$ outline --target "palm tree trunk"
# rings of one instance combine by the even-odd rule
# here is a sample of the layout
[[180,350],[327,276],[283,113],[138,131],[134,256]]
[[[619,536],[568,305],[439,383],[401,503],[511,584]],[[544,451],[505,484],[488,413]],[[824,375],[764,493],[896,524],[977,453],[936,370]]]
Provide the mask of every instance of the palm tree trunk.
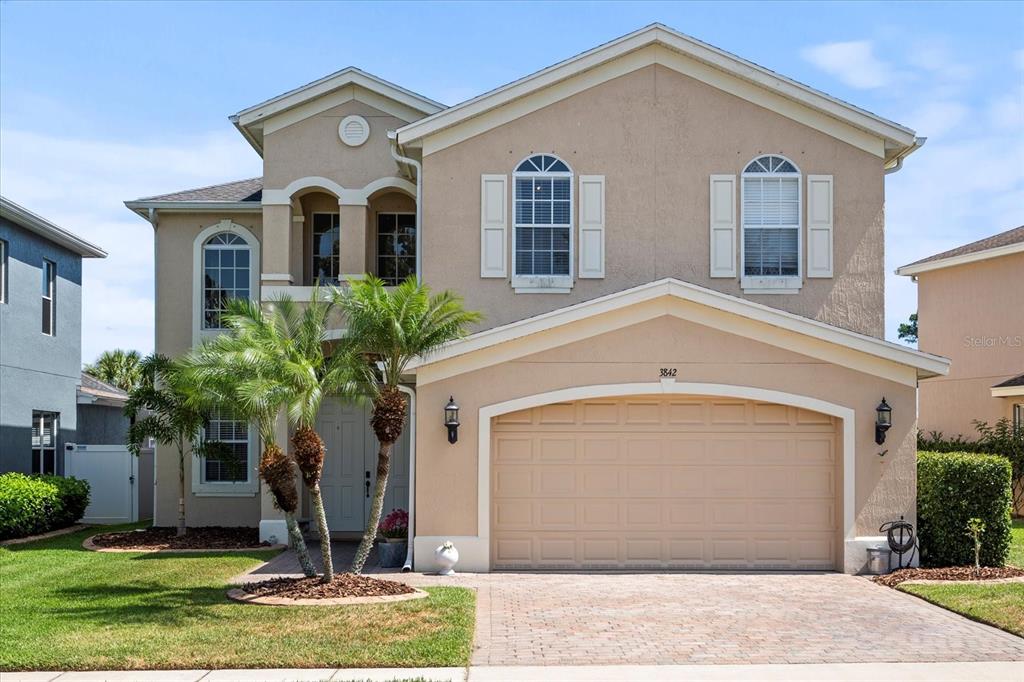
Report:
[[323,567],[323,582],[331,582],[334,578],[330,537],[330,533],[327,522],[319,482],[315,482],[309,489],[314,513],[318,526]]
[[185,499],[185,478],[184,455],[184,445],[179,437],[178,449],[179,453],[178,484],[179,497],[178,504],[178,514],[176,536],[184,536],[186,532]]
[[355,555],[351,569],[353,573],[360,574],[371,550],[376,537],[385,495],[390,464],[390,456],[393,446],[393,442],[381,442],[378,453],[377,475],[374,496],[372,501],[370,517],[363,537]]
[[294,514],[286,511],[285,517],[289,538],[289,544],[296,554],[303,572],[306,577],[315,577],[317,574],[310,557],[308,550]]

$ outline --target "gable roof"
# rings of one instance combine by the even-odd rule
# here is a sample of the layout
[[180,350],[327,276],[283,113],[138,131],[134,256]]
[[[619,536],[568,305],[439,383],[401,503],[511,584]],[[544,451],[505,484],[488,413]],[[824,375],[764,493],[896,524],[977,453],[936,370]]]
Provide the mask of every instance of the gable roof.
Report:
[[5,197],[0,196],[0,215],[23,228],[47,239],[83,257],[90,258],[105,258],[108,254],[96,245],[53,223]]
[[79,392],[79,402],[94,403],[109,405],[121,406],[127,401],[129,396],[127,392],[113,385],[103,381],[88,373],[82,371]]
[[884,140],[886,165],[893,166],[923,143],[913,130],[860,108],[658,23],[655,23],[479,96],[404,126],[398,130],[398,142],[404,145],[418,142],[429,136],[452,127],[630,53],[652,45],[659,45],[817,111]]
[[147,219],[149,209],[204,211],[261,211],[262,205],[263,177],[257,177],[248,179],[184,190],[125,202],[125,206]]
[[1024,396],[1024,374],[1008,379],[993,386],[990,389],[992,397],[1011,397]]
[[262,126],[263,121],[351,85],[355,85],[394,101],[426,116],[444,109],[445,105],[354,67],[350,66],[324,77],[242,110],[228,118],[262,156],[263,133]]
[[930,256],[901,267],[896,270],[897,275],[910,276],[929,271],[1012,254],[1024,252],[1024,226],[1020,226],[998,234]]
[[662,298],[693,303],[740,318],[796,334],[811,340],[824,342],[840,349],[851,350],[870,358],[896,363],[916,370],[916,379],[948,374],[950,361],[944,357],[919,351],[905,346],[848,330],[738,297],[672,278],[666,278],[476,333],[448,344],[436,352],[410,364],[409,369],[415,371],[505,344],[509,344],[563,326]]

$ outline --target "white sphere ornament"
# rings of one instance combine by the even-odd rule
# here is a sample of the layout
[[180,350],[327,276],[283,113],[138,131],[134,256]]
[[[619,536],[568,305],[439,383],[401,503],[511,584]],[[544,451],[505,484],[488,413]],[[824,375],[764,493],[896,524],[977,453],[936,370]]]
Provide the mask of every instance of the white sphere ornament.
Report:
[[443,544],[436,548],[434,554],[436,562],[440,569],[439,575],[447,576],[455,574],[454,568],[459,560],[459,552],[451,541],[445,541]]

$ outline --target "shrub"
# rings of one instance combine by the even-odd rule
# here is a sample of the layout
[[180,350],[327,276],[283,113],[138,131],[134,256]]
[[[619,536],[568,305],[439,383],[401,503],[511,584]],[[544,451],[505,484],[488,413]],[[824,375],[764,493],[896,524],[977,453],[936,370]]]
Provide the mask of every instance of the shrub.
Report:
[[1010,542],[1011,466],[1005,457],[984,454],[919,452],[918,457],[918,528],[922,566],[932,567],[972,565],[974,561],[974,548],[970,536],[965,530],[972,519],[979,519],[984,525],[980,563],[985,566],[1003,566],[1008,552]]
[[81,518],[89,502],[89,484],[83,480],[53,476],[26,475],[18,473],[0,474],[0,540],[23,537],[69,526]]

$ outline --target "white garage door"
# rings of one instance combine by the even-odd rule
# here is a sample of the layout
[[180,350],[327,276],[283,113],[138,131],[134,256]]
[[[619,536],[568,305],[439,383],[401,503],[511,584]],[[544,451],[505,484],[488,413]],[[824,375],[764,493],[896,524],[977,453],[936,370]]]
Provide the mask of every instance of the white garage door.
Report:
[[748,401],[698,397],[650,398],[636,397],[548,405],[494,418],[492,450],[492,562],[496,569],[699,569],[832,569],[835,564],[838,538],[836,424],[832,417],[786,406]]

